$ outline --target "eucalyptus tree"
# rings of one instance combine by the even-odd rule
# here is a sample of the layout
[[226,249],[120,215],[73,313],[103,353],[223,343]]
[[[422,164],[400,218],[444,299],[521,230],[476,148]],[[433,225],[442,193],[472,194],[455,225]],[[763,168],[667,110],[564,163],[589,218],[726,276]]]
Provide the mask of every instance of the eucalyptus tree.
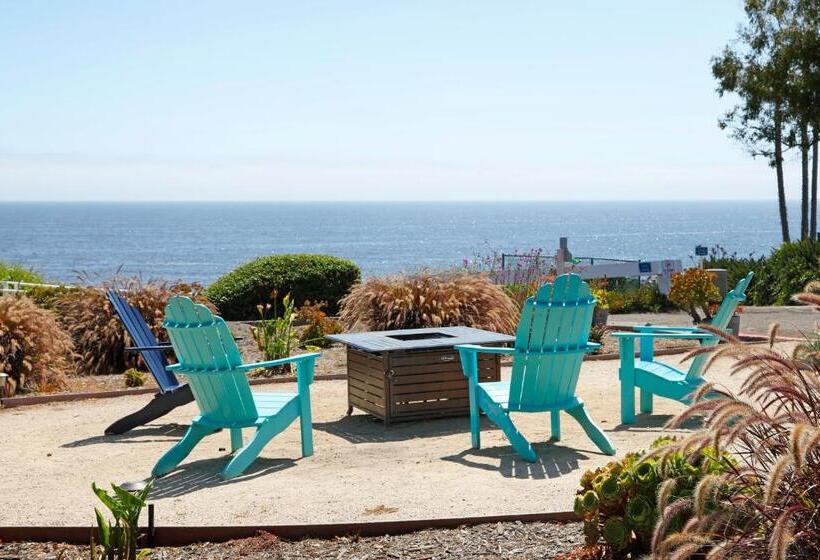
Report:
[[736,40],[712,60],[712,72],[718,83],[717,91],[719,95],[734,94],[737,98],[737,103],[719,119],[719,127],[730,130],[730,136],[739,141],[753,157],[764,156],[776,172],[779,212],[783,242],[788,242],[790,238],[783,167],[784,133],[787,129],[788,115],[788,101],[784,84],[788,82],[790,66],[785,45],[786,33],[792,0],[746,0],[745,5],[746,22],[738,28]]

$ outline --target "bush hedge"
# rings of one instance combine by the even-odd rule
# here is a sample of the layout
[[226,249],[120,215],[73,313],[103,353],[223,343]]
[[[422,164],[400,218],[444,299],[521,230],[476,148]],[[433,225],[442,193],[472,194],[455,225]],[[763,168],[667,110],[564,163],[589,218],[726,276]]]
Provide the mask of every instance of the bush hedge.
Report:
[[221,277],[208,287],[207,296],[216,307],[223,318],[230,320],[252,320],[260,318],[256,305],[273,303],[274,293],[281,309],[281,298],[290,293],[294,304],[298,307],[309,301],[326,303],[327,312],[335,315],[338,311],[338,302],[360,278],[360,268],[352,261],[327,255],[305,254],[281,254],[261,257],[242,265],[233,271]]
[[752,282],[751,303],[755,305],[787,305],[792,303],[791,296],[796,293],[802,292],[808,282],[814,280],[820,280],[820,243],[807,240],[784,244],[763,261],[756,271],[756,276]]
[[11,264],[1,261],[0,262],[0,281],[14,281],[34,283],[43,283],[44,281],[40,275],[32,270],[20,265]]

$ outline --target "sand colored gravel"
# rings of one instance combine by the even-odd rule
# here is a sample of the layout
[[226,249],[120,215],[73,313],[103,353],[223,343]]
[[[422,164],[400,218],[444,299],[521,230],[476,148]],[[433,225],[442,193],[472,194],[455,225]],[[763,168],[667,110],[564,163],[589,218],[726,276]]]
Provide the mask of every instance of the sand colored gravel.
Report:
[[[217,433],[200,444],[179,468],[157,482],[152,496],[159,525],[291,524],[465,516],[570,510],[578,479],[584,470],[605,464],[610,458],[600,454],[570,417],[563,416],[563,441],[550,444],[548,414],[513,415],[516,424],[537,448],[539,462],[527,463],[515,456],[501,432],[484,420],[483,449],[471,450],[467,417],[395,424],[388,428],[359,412],[346,418],[346,381],[323,381],[312,385],[315,456],[305,459],[300,456],[298,424],[292,426],[268,445],[259,459],[242,477],[226,482],[217,477],[230,449],[228,432]],[[152,424],[120,436],[105,437],[101,432],[110,422],[144,405],[151,396],[134,396],[0,410],[0,474],[0,525],[90,525],[95,501],[89,483],[125,482],[146,478],[158,457],[181,437],[197,406],[191,403]],[[620,454],[645,448],[661,433],[663,424],[683,406],[657,398],[654,416],[639,416],[637,425],[619,426],[618,361],[584,362],[578,390],[592,414],[613,440]],[[741,380],[728,378],[728,361],[719,361],[708,375],[735,388]],[[296,391],[293,385],[270,385],[253,388],[257,391]]]

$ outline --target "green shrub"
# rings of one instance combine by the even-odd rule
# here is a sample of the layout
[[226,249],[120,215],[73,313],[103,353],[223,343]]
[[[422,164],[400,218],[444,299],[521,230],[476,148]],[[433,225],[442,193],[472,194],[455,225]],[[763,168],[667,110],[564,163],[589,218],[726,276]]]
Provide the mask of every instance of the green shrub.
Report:
[[[719,245],[710,249],[710,257],[704,260],[704,268],[709,269],[723,269],[727,270],[727,282],[729,289],[733,288],[736,284],[750,272],[757,272],[760,267],[764,264],[766,260],[763,256],[756,258],[750,254],[748,257],[738,257],[736,253],[729,254],[724,248]],[[755,283],[754,281],[748,290],[746,290],[749,295]]]
[[801,292],[806,284],[813,280],[820,280],[820,243],[805,240],[800,242],[786,243],[774,251],[757,270],[755,279],[752,283],[751,300],[754,305],[787,305],[792,303],[791,296],[796,293]]
[[19,265],[11,264],[0,261],[0,281],[8,280],[9,281],[14,281],[34,283],[43,283],[44,281],[42,277],[37,273],[30,269]]
[[26,290],[26,295],[40,307],[47,310],[56,311],[58,301],[73,288],[62,286],[56,287],[36,287]]
[[611,314],[650,312],[658,312],[670,309],[672,306],[668,299],[661,293],[655,284],[645,284],[637,286],[625,285],[617,288],[601,287],[601,283],[595,283],[593,287],[595,298],[606,303]]
[[327,302],[328,313],[335,314],[338,310],[338,302],[360,278],[360,269],[350,260],[324,255],[304,254],[286,254],[260,257],[239,267],[215,281],[207,290],[208,298],[214,303],[222,317],[228,320],[252,320],[258,317],[257,305],[273,303],[274,294],[280,306],[283,295],[289,294],[297,307],[303,305],[307,300]]
[[130,368],[124,372],[123,376],[125,386],[131,388],[140,387],[146,384],[147,378],[145,373],[134,368]]

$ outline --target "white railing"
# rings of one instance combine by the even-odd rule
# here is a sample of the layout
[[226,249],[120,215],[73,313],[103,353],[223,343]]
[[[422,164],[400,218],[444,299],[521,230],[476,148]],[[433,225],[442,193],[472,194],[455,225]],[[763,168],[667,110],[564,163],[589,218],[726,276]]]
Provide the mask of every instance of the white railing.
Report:
[[33,283],[17,281],[4,280],[0,282],[0,296],[9,294],[13,294],[27,291],[34,288],[73,288],[73,286],[65,285],[48,284],[40,283]]

